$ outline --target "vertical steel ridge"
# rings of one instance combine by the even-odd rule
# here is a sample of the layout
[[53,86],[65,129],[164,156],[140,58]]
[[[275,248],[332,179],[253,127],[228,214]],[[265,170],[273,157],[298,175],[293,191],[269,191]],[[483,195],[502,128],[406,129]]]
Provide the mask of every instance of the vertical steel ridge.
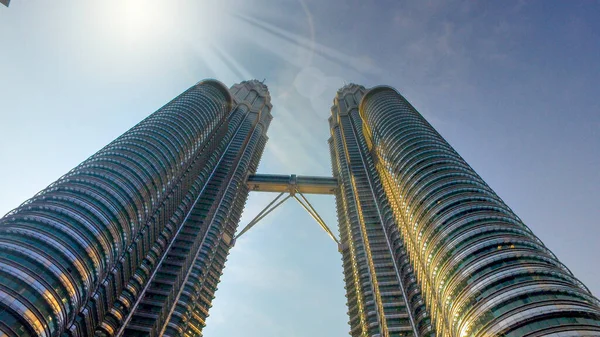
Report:
[[[184,219],[170,219],[173,223],[180,224],[167,249],[159,251],[163,256],[160,260],[136,304],[134,314],[123,329],[122,336],[200,336],[230,247],[248,192],[244,181],[249,172],[255,172],[266,141],[266,129],[270,120],[270,98],[267,87],[253,80],[232,86],[233,110],[226,124],[226,131],[220,141],[216,142],[212,158],[221,157],[212,165],[206,165],[204,169],[213,168],[212,173],[199,176],[198,192],[189,197],[197,196]],[[246,93],[240,92],[240,87],[249,87]]]
[[338,90],[332,109],[332,115],[329,120],[332,135],[329,142],[334,177],[339,181],[340,186],[336,193],[346,287],[352,336],[433,336],[434,332],[409,263],[389,206],[367,147],[366,140],[362,132],[362,122],[358,114],[358,105],[365,91],[364,87],[353,84],[349,84]]
[[144,264],[143,258],[164,227],[169,225],[166,220],[173,215],[222,135],[219,130],[229,112],[233,102],[225,86],[215,80],[208,80],[193,86],[23,204],[0,219],[0,331],[7,336],[57,336],[67,331],[71,335],[93,335],[94,328],[109,311],[118,312],[133,302],[141,285],[124,282],[144,278],[131,272]]
[[[133,336],[142,334],[149,337],[162,335],[166,324],[171,315],[173,306],[178,299],[182,286],[191,270],[190,266],[198,252],[199,246],[203,237],[206,233],[206,226],[201,225],[207,219],[203,216],[208,211],[208,217],[214,205],[212,201],[218,197],[217,193],[210,193],[218,188],[214,182],[218,167],[222,164],[231,145],[230,141],[232,137],[239,132],[239,115],[244,114],[246,110],[236,108],[231,114],[226,126],[227,132],[213,152],[213,159],[220,158],[211,165],[205,165],[205,170],[213,169],[210,175],[201,173],[196,181],[197,192],[189,193],[189,200],[196,199],[191,206],[182,209],[181,215],[175,219],[169,219],[176,226],[181,223],[166,249],[161,250],[163,254],[147,281],[134,306],[133,311],[121,328],[117,336]],[[206,205],[211,205],[206,209]],[[181,218],[184,213],[185,217]]]
[[391,203],[397,225],[405,244],[418,281],[438,332],[444,336],[460,337],[467,336],[585,336],[600,335],[600,309],[598,300],[569,271],[417,111],[397,91],[389,87],[375,87],[364,95],[359,108],[367,141],[388,199]]
[[242,111],[246,111],[239,130],[230,142],[225,159],[219,166],[214,181],[218,183],[219,197],[212,199],[213,211],[208,219],[208,232],[204,235],[199,253],[196,257],[188,279],[183,288],[168,325],[163,336],[200,336],[219,282],[228,253],[233,244],[233,240],[249,191],[245,183],[246,177],[256,171],[267,140],[266,134],[271,118],[270,112],[271,108],[270,97],[267,86],[255,80],[234,84],[230,90]]
[[[330,125],[331,137],[329,141],[333,176],[339,181],[339,187],[336,191],[336,200],[340,239],[342,246],[342,256],[348,311],[351,336],[368,336],[370,323],[367,314],[366,300],[374,304],[373,297],[367,299],[366,294],[372,294],[368,267],[365,259],[361,232],[357,223],[358,218],[354,204],[350,200],[353,196],[350,183],[350,174],[347,161],[345,157],[345,149],[340,129],[339,117],[340,113],[334,99],[334,105],[331,109],[332,115],[329,119]],[[374,323],[379,334],[378,318]],[[368,310],[371,316],[375,315],[374,310]]]
[[[214,79],[196,84],[14,210],[0,219],[0,335],[9,337],[146,336],[200,336],[249,192],[245,177],[256,172],[266,142],[272,107],[267,86],[256,80],[240,82],[229,89]],[[340,185],[335,191],[351,336],[412,336],[485,337],[600,336],[600,302],[577,280],[414,108],[394,88],[382,86],[369,89],[351,83],[338,90],[329,120],[331,135],[329,142],[333,175]]]

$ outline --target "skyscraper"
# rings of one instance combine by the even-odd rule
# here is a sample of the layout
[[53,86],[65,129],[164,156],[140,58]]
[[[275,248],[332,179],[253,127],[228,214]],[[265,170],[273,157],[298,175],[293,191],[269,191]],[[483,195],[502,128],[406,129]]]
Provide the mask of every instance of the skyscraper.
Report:
[[267,139],[266,132],[270,122],[270,96],[265,85],[257,81],[242,82],[229,89],[217,81],[207,80],[193,86],[0,220],[0,336],[179,336],[200,335],[248,193],[244,178],[255,171]]
[[361,86],[350,84],[340,89],[335,97],[329,120],[332,135],[329,141],[332,160],[333,175],[338,179],[339,187],[336,193],[337,212],[342,246],[343,264],[348,300],[348,305],[352,336],[434,336],[434,331],[404,247],[395,223],[392,210],[384,195],[384,191],[368,148],[358,110],[358,106],[366,90]]
[[330,145],[334,176],[338,178],[339,188],[336,195],[352,336],[500,336],[509,337],[532,336],[600,336],[600,302],[571,273],[416,110],[408,101],[392,88],[383,86],[369,89],[351,83],[338,91],[330,119],[331,134]]
[[[331,111],[329,149],[331,154],[333,178],[286,175],[254,175],[267,140],[266,133],[272,117],[269,91],[264,84],[253,79],[228,88],[212,79],[194,85],[0,220],[0,336],[99,336],[201,336],[210,307],[250,189],[281,192],[272,203],[251,222],[245,231],[292,195],[339,245],[342,258],[351,336],[372,337],[558,336],[600,336],[600,302],[579,282],[431,126],[400,94],[390,87],[365,88],[352,83],[338,90]],[[331,232],[302,193],[335,194],[340,240]],[[285,192],[291,195],[276,203]]]

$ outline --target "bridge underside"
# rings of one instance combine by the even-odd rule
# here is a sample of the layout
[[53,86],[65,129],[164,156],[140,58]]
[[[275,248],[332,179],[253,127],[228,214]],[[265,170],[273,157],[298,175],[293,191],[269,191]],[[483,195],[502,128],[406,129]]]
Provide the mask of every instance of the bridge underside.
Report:
[[[302,176],[294,175],[257,174],[248,176],[246,183],[250,191],[261,192],[278,192],[277,197],[272,201],[251,221],[236,235],[235,240],[245,233],[257,223],[288,199],[293,198],[307,211],[338,246],[338,249],[341,249],[340,243],[333,233],[308,200],[303,194],[321,194],[334,195],[338,186],[337,179],[330,177]],[[280,198],[286,194],[287,196],[282,199]]]
[[337,179],[330,177],[302,176],[298,176],[294,174],[290,175],[262,174],[257,174],[255,175],[250,175],[247,180],[247,185],[251,191],[266,192],[288,192],[292,194],[298,192],[304,194],[328,194],[333,195],[338,185]]

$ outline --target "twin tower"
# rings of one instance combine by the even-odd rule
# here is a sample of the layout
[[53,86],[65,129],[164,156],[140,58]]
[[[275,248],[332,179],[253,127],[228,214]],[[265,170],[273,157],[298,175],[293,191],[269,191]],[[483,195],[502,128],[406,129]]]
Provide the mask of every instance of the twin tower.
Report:
[[[329,120],[331,135],[329,141],[333,178],[255,175],[266,142],[272,107],[267,87],[255,79],[228,87],[211,79],[194,85],[30,199],[0,219],[0,337],[200,336],[249,193],[253,189],[288,192],[305,206],[339,244],[343,264],[351,337],[379,337],[600,336],[600,302],[550,251],[401,94],[389,87],[366,88],[351,83],[337,91]],[[339,240],[324,224],[303,194],[312,193],[334,193],[337,205]]]

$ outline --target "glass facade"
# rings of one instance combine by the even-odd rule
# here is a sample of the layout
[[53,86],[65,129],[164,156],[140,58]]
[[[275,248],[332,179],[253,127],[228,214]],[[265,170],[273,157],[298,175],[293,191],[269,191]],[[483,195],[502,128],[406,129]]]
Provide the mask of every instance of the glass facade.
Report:
[[[11,212],[0,219],[0,337],[200,336],[219,282],[251,186],[261,183],[256,171],[267,140],[267,130],[272,119],[269,89],[262,83],[251,79],[228,88],[213,79],[196,84]],[[338,90],[331,110],[329,147],[334,178],[304,178],[314,193],[335,194],[351,337],[371,337],[600,336],[600,303],[404,98],[391,87],[367,88],[351,83]],[[292,176],[270,176],[269,183],[287,186]]]
[[[431,335],[455,337],[478,336],[600,336],[600,303],[469,166],[458,154],[398,92],[389,87],[377,87],[367,90],[357,85],[348,85],[338,91],[330,120],[332,136],[330,140],[334,174],[340,182],[340,190],[337,195],[340,230],[344,247],[343,258],[352,336],[426,336]],[[412,330],[404,334],[393,330],[389,320],[383,319],[390,307],[409,314]],[[404,294],[404,300],[391,304],[385,296],[393,291]],[[385,291],[381,281],[391,281]]]
[[219,82],[209,79],[193,86],[0,220],[0,336],[200,336],[248,193],[244,180],[247,175],[255,172],[267,139],[266,132],[271,119],[270,96],[265,85],[257,81],[242,82],[229,89]]
[[384,187],[377,173],[375,163],[369,151],[366,138],[363,133],[363,124],[358,107],[366,91],[364,87],[352,84],[344,87],[337,92],[329,119],[331,134],[329,141],[332,163],[333,174],[339,183],[336,199],[340,236],[342,244],[342,257],[347,294],[347,302],[352,336],[435,336],[435,331],[421,294],[401,236],[397,229],[392,206],[385,197]]

